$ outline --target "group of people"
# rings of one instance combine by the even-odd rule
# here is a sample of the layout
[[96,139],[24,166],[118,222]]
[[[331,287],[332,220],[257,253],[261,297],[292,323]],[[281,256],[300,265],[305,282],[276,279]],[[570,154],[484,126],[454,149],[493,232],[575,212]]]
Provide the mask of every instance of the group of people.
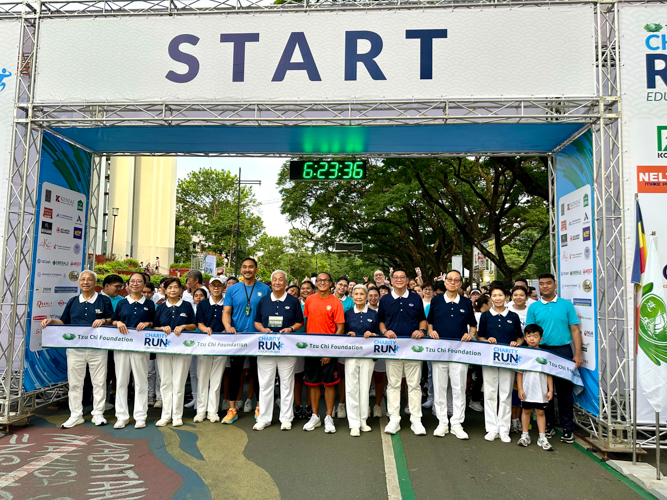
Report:
[[[114,285],[127,287],[128,297],[95,292],[96,274],[85,270],[79,277],[80,295],[69,300],[60,318],[43,320],[42,325],[61,324],[96,326],[113,325],[123,335],[129,329],[158,329],[168,335],[178,336],[184,331],[210,335],[223,332],[279,335],[293,333],[395,338],[400,337],[442,339],[465,342],[476,341],[549,350],[581,365],[581,336],[573,304],[556,296],[556,280],[550,273],[539,276],[540,300],[534,300],[525,280],[517,280],[509,293],[501,282],[494,282],[485,290],[463,291],[461,273],[452,269],[434,283],[423,282],[419,268],[413,281],[404,269],[392,269],[387,280],[381,270],[361,284],[323,272],[291,285],[284,270],[275,270],[268,285],[257,280],[258,264],[250,257],[241,263],[241,279],[213,277],[205,288],[199,271],[188,272],[185,288],[178,278],[164,278],[157,291],[140,271]],[[134,380],[134,428],[146,427],[150,382],[157,377],[161,395],[161,415],[156,426],[182,426],[186,381],[190,373],[196,424],[205,420],[233,424],[239,417],[240,397],[246,372],[252,381],[249,388],[257,395],[254,430],[261,431],[272,424],[276,376],[279,380],[280,430],[290,430],[295,419],[308,419],[302,429],[310,432],[323,425],[325,433],[336,433],[334,415],[347,419],[352,437],[369,431],[370,398],[375,395],[373,417],[383,417],[382,400],[386,388],[386,414],[390,418],[383,431],[393,435],[401,429],[401,387],[406,388],[411,430],[417,435],[427,434],[422,421],[422,408],[432,408],[439,422],[432,435],[443,438],[448,432],[460,439],[468,439],[464,425],[468,384],[472,386],[470,408],[485,411],[486,440],[511,442],[510,431],[522,432],[517,444],[528,447],[531,415],[535,412],[539,431],[538,446],[551,451],[549,440],[555,433],[554,397],[557,393],[563,442],[573,443],[573,387],[570,382],[539,373],[484,366],[478,367],[456,362],[428,362],[428,396],[422,404],[422,361],[252,356],[197,356],[156,353],[114,352],[116,382],[116,428],[123,428],[129,423],[128,392],[131,373]],[[67,349],[70,417],[62,426],[66,429],[83,423],[82,389],[87,366],[93,387],[92,423],[103,426],[107,376],[107,352],[90,349]],[[219,409],[223,376],[228,378],[226,413],[220,420]],[[323,388],[326,411],[323,422],[318,411]],[[302,405],[303,383],[307,388],[307,405]],[[471,385],[469,371],[475,374]],[[335,405],[337,387],[339,404]]]

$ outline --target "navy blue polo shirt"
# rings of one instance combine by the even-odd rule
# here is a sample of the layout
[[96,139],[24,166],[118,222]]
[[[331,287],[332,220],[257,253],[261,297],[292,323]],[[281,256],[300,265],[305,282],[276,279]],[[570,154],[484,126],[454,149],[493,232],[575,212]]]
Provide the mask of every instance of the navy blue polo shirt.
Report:
[[154,326],[155,328],[169,326],[174,330],[177,326],[195,324],[195,314],[192,305],[188,302],[181,299],[178,303],[172,306],[166,301],[158,306],[155,316]]
[[291,327],[295,324],[304,322],[300,301],[289,293],[285,292],[281,299],[271,300],[275,298],[272,293],[261,298],[258,305],[254,321],[262,324],[265,328],[269,328],[274,332],[278,332],[282,329]]
[[345,311],[345,333],[354,332],[356,336],[363,337],[366,331],[379,334],[379,324],[377,311],[370,309],[367,305],[363,311],[357,311],[356,306]]
[[60,319],[64,324],[92,326],[93,322],[99,319],[109,320],[113,315],[113,310],[111,302],[108,297],[95,293],[89,301],[83,301],[82,294],[71,298],[66,305]]
[[468,333],[468,326],[472,327],[477,325],[471,300],[465,297],[458,295],[454,301],[449,302],[445,300],[446,294],[439,294],[432,298],[428,318],[428,322],[438,334],[440,338],[460,340],[464,334]]
[[484,312],[481,316],[477,333],[478,337],[488,338],[492,337],[496,339],[497,343],[502,344],[508,344],[522,337],[521,320],[517,314],[507,309],[502,313],[498,313],[492,310]]
[[414,331],[419,329],[419,323],[426,319],[424,312],[423,303],[421,297],[417,294],[408,290],[403,296],[396,296],[394,292],[384,295],[379,302],[378,315],[378,322],[384,322],[387,330],[391,330],[399,337],[411,337]]
[[213,332],[218,333],[224,332],[225,330],[222,320],[224,306],[223,305],[223,299],[221,299],[219,303],[214,303],[212,297],[199,302],[196,313],[196,322],[197,324],[201,323],[211,328]]
[[153,302],[143,297],[138,301],[133,301],[128,297],[118,302],[112,318],[112,322],[117,321],[121,321],[129,328],[136,328],[138,324],[148,322],[153,323],[155,316],[155,306]]

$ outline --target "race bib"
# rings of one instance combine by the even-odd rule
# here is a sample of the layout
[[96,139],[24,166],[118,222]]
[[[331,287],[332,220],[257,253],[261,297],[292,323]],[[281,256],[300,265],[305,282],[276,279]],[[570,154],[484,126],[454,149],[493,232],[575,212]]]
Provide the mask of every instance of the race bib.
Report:
[[281,316],[270,316],[269,319],[268,323],[268,327],[273,328],[282,328],[283,326],[283,317]]

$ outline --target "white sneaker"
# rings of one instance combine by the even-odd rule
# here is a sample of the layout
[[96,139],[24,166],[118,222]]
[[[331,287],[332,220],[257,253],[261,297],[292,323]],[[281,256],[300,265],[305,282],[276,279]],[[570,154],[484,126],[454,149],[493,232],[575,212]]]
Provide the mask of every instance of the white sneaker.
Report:
[[146,426],[146,421],[144,420],[137,420],[135,423],[135,424],[134,428],[137,429],[145,428]]
[[506,435],[501,435],[500,438],[503,443],[511,443],[511,439],[509,435],[508,434]]
[[251,399],[246,399],[245,403],[243,407],[243,412],[245,413],[249,413],[253,411]]
[[171,419],[169,418],[161,418],[156,422],[156,426],[161,427],[163,427],[167,425],[171,422]]
[[449,432],[448,427],[448,426],[443,424],[439,424],[436,428],[433,434],[434,436],[439,437],[443,437]]
[[433,399],[428,398],[422,405],[422,407],[428,409],[432,408],[434,403]]
[[261,421],[259,421],[253,426],[253,430],[258,431],[260,431],[271,425],[270,423],[266,423]]
[[473,401],[471,400],[468,406],[471,410],[478,412],[483,412],[484,410],[483,405],[480,403],[476,401]]
[[228,399],[224,399],[222,405],[222,410],[225,411],[229,410],[230,406],[230,403]]
[[327,415],[325,418],[325,433],[334,433],[337,431],[336,430],[332,416]]
[[406,406],[404,412],[406,415],[410,415],[410,410],[408,406]]
[[321,422],[320,418],[317,414],[313,414],[309,421],[303,426],[303,430],[306,431],[312,431],[316,428],[321,426]]
[[220,418],[218,414],[217,413],[209,412],[207,415],[208,420],[213,423],[219,422],[220,420]]
[[382,409],[379,405],[376,404],[373,409],[373,417],[376,418],[382,418],[383,414]]
[[426,431],[424,427],[420,421],[416,421],[411,423],[411,429],[415,435],[426,435]]
[[241,410],[243,403],[242,401],[236,401],[235,406],[237,410],[237,411]]
[[285,422],[281,424],[281,431],[288,431],[292,429],[292,423],[290,422]]
[[485,436],[484,439],[490,442],[491,442],[498,438],[499,437],[497,433],[492,432],[488,432]]
[[121,429],[125,427],[127,423],[127,421],[125,420],[118,419],[116,423],[113,425],[114,429]]
[[554,451],[553,447],[552,446],[546,437],[543,438],[538,436],[537,445],[546,451]]
[[390,420],[387,426],[385,427],[384,432],[388,434],[395,434],[400,431],[400,421],[398,420]]
[[[337,413],[336,411],[337,417],[337,418],[342,419],[346,418],[346,411],[345,404],[341,403],[340,403],[337,408]],[[325,421],[326,423],[326,418]]]
[[162,408],[163,404],[161,399],[157,399],[155,403],[154,408]]
[[458,439],[465,440],[469,439],[468,435],[464,430],[461,425],[454,425],[456,426],[452,426],[451,431]]
[[184,408],[194,408],[195,404],[196,404],[196,400],[195,399],[191,400],[191,401],[184,405]]
[[93,416],[92,421],[96,426],[100,426],[105,425],[107,424],[107,420],[101,415],[96,415],[98,416]]
[[60,426],[63,428],[71,428],[78,425],[82,424],[85,422],[83,418],[84,417],[71,417]]
[[205,414],[198,414],[193,418],[193,422],[195,423],[199,423],[203,422],[206,416]]
[[178,418],[180,419],[173,419],[172,424],[173,427],[179,427],[183,425],[183,423],[182,419]]
[[363,432],[371,432],[372,430],[372,428],[362,421],[360,426],[360,430]]
[[108,411],[114,408],[114,406],[113,404],[109,402],[105,402],[105,411]]
[[350,435],[354,437],[359,437],[360,435],[360,429],[358,428],[352,428],[350,431]]

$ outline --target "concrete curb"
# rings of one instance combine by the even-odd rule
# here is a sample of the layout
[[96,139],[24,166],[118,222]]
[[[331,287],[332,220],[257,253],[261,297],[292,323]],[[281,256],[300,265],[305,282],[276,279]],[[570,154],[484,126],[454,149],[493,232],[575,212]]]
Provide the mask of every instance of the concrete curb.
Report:
[[662,473],[660,481],[656,479],[656,468],[650,464],[637,462],[636,465],[632,465],[632,462],[617,460],[610,460],[605,463],[631,480],[657,498],[663,500],[667,500],[667,479]]

